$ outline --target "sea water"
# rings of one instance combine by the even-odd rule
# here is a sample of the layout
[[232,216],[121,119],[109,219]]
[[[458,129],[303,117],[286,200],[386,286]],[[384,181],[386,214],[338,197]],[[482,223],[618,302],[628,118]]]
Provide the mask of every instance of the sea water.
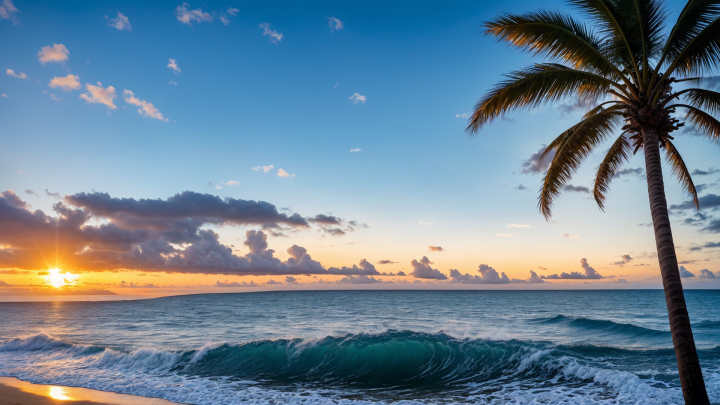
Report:
[[[162,398],[188,404],[593,404],[682,404],[682,399],[663,293],[659,290],[614,290],[610,291],[297,291],[179,296],[135,301],[83,302],[0,303],[0,376],[15,376],[31,382],[61,384]],[[689,290],[686,297],[708,392],[712,403],[720,404],[720,291]]]

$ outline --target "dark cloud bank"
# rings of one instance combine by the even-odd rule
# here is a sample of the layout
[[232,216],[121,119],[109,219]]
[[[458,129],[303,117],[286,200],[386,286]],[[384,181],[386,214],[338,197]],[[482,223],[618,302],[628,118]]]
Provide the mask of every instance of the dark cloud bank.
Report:
[[[306,218],[296,213],[289,215],[278,211],[274,205],[267,202],[224,198],[187,191],[165,199],[147,199],[115,198],[105,193],[81,193],[66,196],[52,207],[58,216],[50,216],[40,210],[31,211],[30,206],[11,191],[0,192],[0,246],[0,267],[26,269],[46,268],[49,263],[55,263],[56,257],[66,270],[102,271],[118,269],[215,274],[258,275],[288,275],[311,274],[338,275],[381,275],[366,259],[351,267],[326,268],[312,258],[303,247],[294,245],[286,250],[290,257],[285,261],[276,258],[274,250],[268,248],[266,231],[275,232],[308,228],[313,224],[323,227],[332,226],[336,227],[345,226],[343,233],[352,229],[340,218],[324,215]],[[259,226],[263,230],[247,230],[244,245],[251,251],[242,257],[234,253],[232,247],[220,243],[218,233],[201,227],[222,225]]]

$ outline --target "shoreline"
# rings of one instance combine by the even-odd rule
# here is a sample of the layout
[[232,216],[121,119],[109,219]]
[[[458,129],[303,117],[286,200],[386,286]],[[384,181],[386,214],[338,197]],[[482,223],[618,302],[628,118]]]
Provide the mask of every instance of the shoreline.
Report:
[[33,384],[14,377],[0,377],[0,405],[56,405],[60,404],[85,405],[179,405],[176,403],[161,399],[109,392],[84,388],[70,387],[59,385]]

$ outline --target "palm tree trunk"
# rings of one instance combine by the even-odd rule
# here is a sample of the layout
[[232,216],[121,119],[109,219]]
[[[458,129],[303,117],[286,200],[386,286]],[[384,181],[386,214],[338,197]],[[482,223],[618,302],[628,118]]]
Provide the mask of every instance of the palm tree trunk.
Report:
[[678,366],[679,376],[686,405],[708,405],[709,401],[704,382],[698,358],[685,301],[671,229],[665,194],[660,155],[658,134],[652,130],[645,130],[643,134],[643,138],[648,190],[657,249],[669,318],[670,328]]

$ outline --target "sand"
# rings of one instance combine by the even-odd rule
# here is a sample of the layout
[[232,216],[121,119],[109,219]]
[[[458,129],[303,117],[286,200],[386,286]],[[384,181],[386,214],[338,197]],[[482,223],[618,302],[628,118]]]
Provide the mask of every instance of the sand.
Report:
[[69,405],[171,405],[175,403],[159,399],[113,393],[89,389],[50,385],[44,385],[28,383],[15,378],[5,377],[0,377],[0,405],[58,405],[62,404]]

